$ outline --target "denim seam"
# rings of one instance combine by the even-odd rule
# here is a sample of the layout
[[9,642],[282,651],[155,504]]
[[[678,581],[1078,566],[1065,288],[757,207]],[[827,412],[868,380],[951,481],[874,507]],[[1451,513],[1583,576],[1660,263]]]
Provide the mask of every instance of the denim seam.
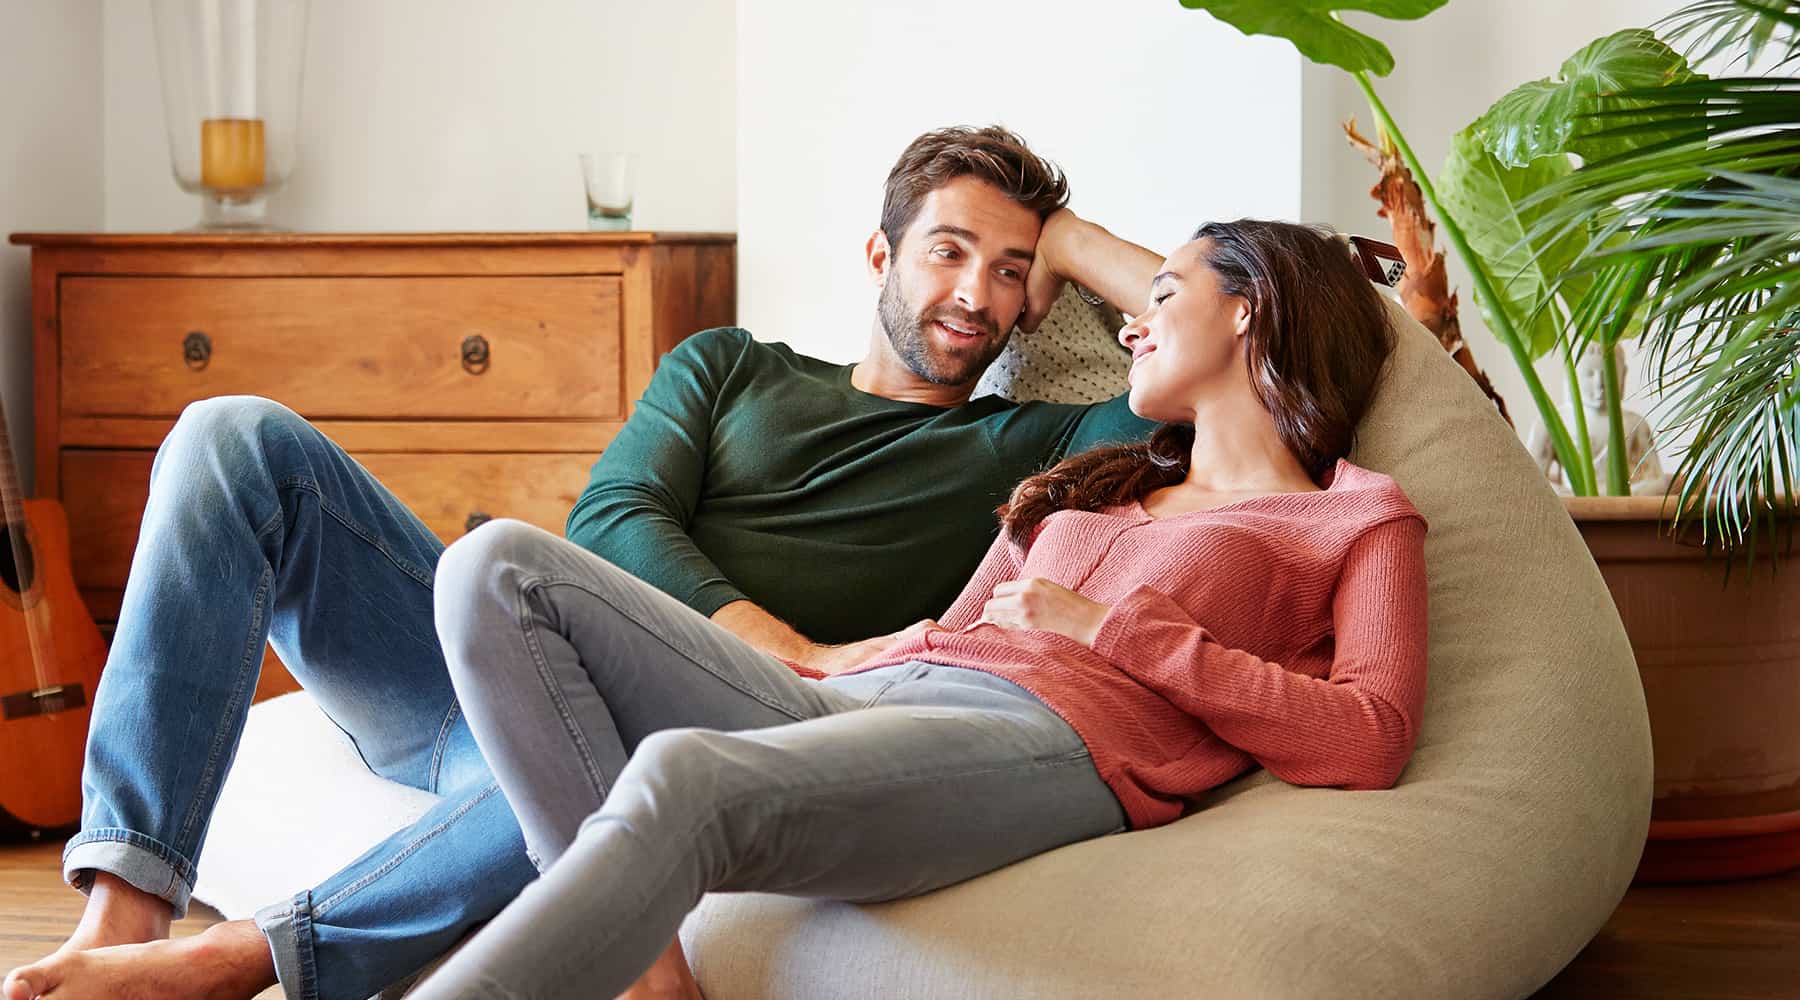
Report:
[[888,691],[901,682],[913,679],[921,675],[926,665],[922,663],[889,678],[861,707],[866,708],[873,707]]
[[610,788],[597,764],[591,747],[553,676],[547,657],[538,638],[537,628],[531,605],[533,592],[544,589],[533,581],[523,581],[518,588],[518,595],[515,605],[518,610],[518,624],[540,682],[551,701],[594,789],[602,801],[610,794]]
[[478,805],[500,790],[496,782],[489,782],[481,792],[462,803],[455,811],[435,826],[412,841],[373,871],[343,888],[322,902],[313,905],[313,917],[322,917],[342,901],[390,872]]
[[[592,955],[601,951],[616,938],[619,930],[627,925],[627,921],[616,921],[600,929],[597,939],[585,942],[585,947],[578,949],[565,949],[555,969],[548,978],[553,982],[570,982],[576,980],[575,971],[578,964],[590,959]],[[647,839],[626,817],[597,813],[582,824],[581,831],[596,822],[607,822],[621,827],[626,834],[646,843]],[[631,911],[636,912],[648,909],[650,902],[649,898],[638,898],[631,901]],[[663,866],[660,876],[665,882],[681,859],[677,854],[673,861]],[[704,823],[695,829],[689,838],[690,842],[697,839],[708,826]],[[716,821],[715,817],[707,823]]]
[[[213,804],[216,800],[215,785],[241,733],[241,727],[215,726],[204,766],[189,808],[177,833],[177,838],[184,843],[189,841],[196,827],[205,823],[211,816]],[[225,705],[224,719],[241,719],[244,700],[254,686],[250,681],[252,663],[260,664],[266,640],[255,642],[265,618],[274,575],[272,568],[264,568],[251,602],[251,618],[233,688]],[[280,518],[279,513],[255,533],[259,543],[262,536]],[[194,721],[190,713],[189,725]]]
[[695,653],[677,646],[672,639],[620,606],[606,595],[598,592],[581,580],[562,576],[542,576],[528,579],[521,585],[542,588],[553,585],[573,586],[600,601],[640,628],[650,637],[729,687],[795,721],[804,721],[810,717],[795,712],[786,705],[747,688],[715,670]]
[[[431,592],[434,585],[433,575],[423,573],[389,547],[379,535],[366,529],[345,511],[331,502],[313,477],[290,475],[276,481],[276,492],[296,487],[310,493],[318,504],[321,512],[329,515],[342,526],[388,559],[395,567]],[[459,706],[453,701],[440,728],[428,774],[428,791],[437,793],[442,761],[456,720],[460,716]],[[258,538],[271,527],[282,520],[283,514],[278,511],[258,534]],[[344,731],[366,766],[373,771],[356,740]]]
[[461,715],[459,703],[453,700],[445,716],[434,744],[428,779],[429,783],[428,790],[435,794],[439,792],[442,762],[447,751],[450,736],[457,720]]
[[303,893],[307,900],[307,905],[303,908],[296,897],[294,909],[294,931],[299,956],[302,1000],[318,1000],[318,973],[313,928],[314,909],[311,905],[310,893]]
[[296,971],[299,982],[294,984],[281,983],[285,995],[297,996],[298,1000],[318,1000],[319,996],[316,954],[314,946],[313,925],[313,909],[309,892],[303,891],[289,901],[288,912],[295,949],[295,957],[298,967]]
[[293,487],[303,488],[314,496],[322,512],[329,514],[343,526],[389,559],[394,565],[428,590],[433,588],[432,574],[422,573],[385,544],[379,536],[365,529],[346,512],[341,510],[328,499],[315,480],[308,477],[288,476],[275,483],[277,490]]

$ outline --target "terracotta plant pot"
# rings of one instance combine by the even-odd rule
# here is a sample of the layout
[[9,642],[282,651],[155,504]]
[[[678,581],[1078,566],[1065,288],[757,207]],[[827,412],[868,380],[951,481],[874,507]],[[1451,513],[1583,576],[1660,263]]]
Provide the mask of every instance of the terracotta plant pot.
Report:
[[[1800,561],[1800,545],[1789,545],[1796,514],[1788,511],[1772,536],[1759,531],[1756,564],[1747,569],[1742,553],[1733,556],[1729,579],[1724,556],[1703,549],[1698,521],[1685,519],[1677,538],[1658,520],[1665,508],[1663,497],[1568,497],[1565,502],[1609,586],[1630,639],[1643,681],[1654,743],[1655,787],[1649,838],[1635,879],[1640,883],[1744,878],[1800,868]],[[1779,541],[1784,555],[1773,573],[1764,550]]]

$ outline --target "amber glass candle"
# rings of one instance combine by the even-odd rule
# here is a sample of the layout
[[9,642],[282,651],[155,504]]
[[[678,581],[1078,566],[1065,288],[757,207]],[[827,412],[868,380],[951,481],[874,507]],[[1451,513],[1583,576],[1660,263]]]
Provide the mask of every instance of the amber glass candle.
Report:
[[260,119],[221,118],[203,120],[201,131],[201,178],[203,186],[216,191],[256,189],[263,185],[265,176],[264,122]]

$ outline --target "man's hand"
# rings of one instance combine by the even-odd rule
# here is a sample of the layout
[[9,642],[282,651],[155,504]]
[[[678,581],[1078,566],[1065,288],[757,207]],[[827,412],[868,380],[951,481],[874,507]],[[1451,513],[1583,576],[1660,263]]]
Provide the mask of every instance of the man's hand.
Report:
[[1162,256],[1116,236],[1100,226],[1079,217],[1065,207],[1050,215],[1044,222],[1026,280],[1026,304],[1016,324],[1024,335],[1034,333],[1048,314],[1066,282],[1075,281],[1126,314],[1135,315],[1146,307],[1151,281],[1161,266]]
[[915,640],[928,629],[941,628],[935,620],[926,619],[902,630],[848,644],[833,646],[813,646],[809,655],[795,661],[829,675],[837,674],[868,661],[883,650],[903,642]]
[[995,587],[994,595],[984,606],[981,620],[1001,627],[1053,631],[1091,647],[1110,608],[1043,578],[1033,577],[1001,583]]
[[1034,253],[1034,258],[1026,279],[1026,304],[1017,324],[1020,331],[1027,334],[1035,332],[1044,320],[1070,276],[1066,266],[1072,254],[1075,232],[1082,224],[1082,220],[1066,207],[1051,214],[1043,223]]
[[891,644],[889,636],[879,636],[857,642],[840,645],[816,645],[796,662],[829,675],[838,674],[868,660],[876,653]]

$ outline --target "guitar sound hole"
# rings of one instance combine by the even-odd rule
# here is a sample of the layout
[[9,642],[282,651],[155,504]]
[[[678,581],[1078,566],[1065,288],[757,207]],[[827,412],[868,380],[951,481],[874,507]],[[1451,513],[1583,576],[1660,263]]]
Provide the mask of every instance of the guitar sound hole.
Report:
[[8,589],[16,593],[23,593],[28,590],[34,577],[34,568],[29,546],[25,547],[21,553],[15,553],[13,545],[13,531],[6,527],[0,525],[0,579]]

